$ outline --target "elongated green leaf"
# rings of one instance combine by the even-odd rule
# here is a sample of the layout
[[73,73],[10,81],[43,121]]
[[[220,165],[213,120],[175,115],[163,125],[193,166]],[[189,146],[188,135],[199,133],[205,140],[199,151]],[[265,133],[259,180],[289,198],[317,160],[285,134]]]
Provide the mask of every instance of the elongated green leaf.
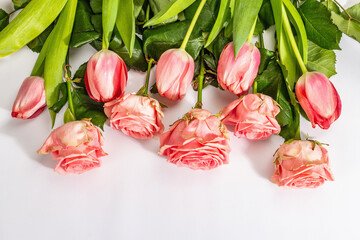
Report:
[[307,43],[307,35],[305,27],[301,17],[299,13],[290,0],[283,0],[285,6],[289,13],[289,17],[293,24],[297,33],[297,34],[299,41],[298,46],[299,44],[299,50],[302,55],[302,59],[306,65],[307,59],[308,48]]
[[130,57],[132,57],[133,47],[134,49],[135,37],[135,25],[134,10],[133,1],[131,0],[119,0],[119,8],[118,15],[116,21],[116,26],[120,33],[121,37],[124,42],[127,49],[130,55]]
[[163,8],[152,18],[143,26],[146,27],[156,25],[161,23],[175,16],[191,5],[196,0],[173,0],[170,2]]
[[[52,34],[51,38],[51,42],[48,47],[46,56],[44,69],[45,87],[46,99],[48,107],[52,107],[58,100],[59,92],[59,86],[62,80],[64,63],[67,54],[72,30],[74,21],[77,4],[77,0],[68,0],[68,1],[57,22]],[[53,111],[49,110],[52,120],[52,124],[54,124],[56,113]]]
[[4,29],[9,23],[9,15],[2,9],[0,9],[0,30],[1,32],[3,28]]
[[233,35],[234,47],[235,59],[237,54],[243,45],[246,41],[257,18],[260,9],[262,4],[262,0],[250,0],[252,1],[244,0],[235,0],[235,5],[233,23]]
[[308,54],[309,58],[307,63],[307,67],[309,71],[316,71],[320,72],[324,74],[329,78],[333,75],[337,74],[336,73],[335,69],[336,57],[336,56],[333,50],[330,50],[322,48],[315,44],[310,41],[309,42],[308,44],[309,48],[309,52]]
[[313,41],[316,44],[323,48],[330,49],[340,49],[339,44],[340,39],[339,36],[340,32],[337,28],[332,22],[330,17],[330,13],[324,5],[319,2],[315,0],[307,0],[301,6],[299,10],[304,21],[309,40]]
[[112,34],[115,24],[118,12],[119,2],[119,0],[103,0],[102,12],[102,16],[103,36],[103,46],[107,49],[108,49]]
[[224,24],[228,16],[230,8],[229,6],[230,2],[230,0],[221,0],[221,2],[217,18],[216,19],[215,23],[208,37],[208,39],[205,45],[205,47],[209,46],[215,39],[220,32],[224,26]]
[[51,40],[55,33],[55,31],[52,31],[46,40],[43,46],[35,64],[32,71],[31,76],[43,76],[44,74],[45,59],[48,52],[49,45],[51,44],[52,40]]
[[145,0],[136,0],[132,1],[134,2],[134,16],[136,20],[139,15],[141,11],[144,4]]
[[63,8],[67,1],[68,0],[59,0],[55,1],[49,0],[32,0],[19,14],[7,27],[0,32],[0,57],[6,56],[18,50],[24,46],[36,37],[46,29],[55,19]]

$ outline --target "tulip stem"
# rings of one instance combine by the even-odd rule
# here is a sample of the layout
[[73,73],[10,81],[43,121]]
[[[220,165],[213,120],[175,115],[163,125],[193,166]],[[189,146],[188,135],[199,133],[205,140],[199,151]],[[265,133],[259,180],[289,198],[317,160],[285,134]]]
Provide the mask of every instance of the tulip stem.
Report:
[[257,18],[259,17],[256,17],[252,27],[248,36],[247,41],[250,42],[252,41],[252,39],[255,29],[257,21]]
[[150,74],[153,62],[154,62],[154,59],[152,58],[151,57],[148,63],[148,67],[147,71],[146,80],[144,88],[144,93],[147,94],[148,92],[148,88],[149,84]]
[[204,62],[201,54],[200,63],[200,72],[198,76],[198,95],[197,102],[195,106],[195,108],[199,108],[201,109],[203,104],[202,103],[202,96],[203,84],[205,69]]
[[204,6],[206,2],[206,0],[201,0],[201,1],[196,11],[188,29],[184,39],[180,47],[181,49],[185,50],[186,46],[191,34],[199,16],[201,11]]
[[75,113],[73,103],[72,97],[71,84],[71,80],[69,79],[67,80],[66,81],[68,94],[68,98],[69,108],[73,115],[75,116]]
[[256,94],[257,92],[257,86],[258,84],[256,78],[253,85],[253,93]]
[[291,45],[294,53],[297,59],[299,65],[303,73],[309,72],[308,71],[304,62],[302,58],[295,39],[293,34],[287,14],[284,6],[282,4],[282,10],[283,22],[285,29],[286,32]]

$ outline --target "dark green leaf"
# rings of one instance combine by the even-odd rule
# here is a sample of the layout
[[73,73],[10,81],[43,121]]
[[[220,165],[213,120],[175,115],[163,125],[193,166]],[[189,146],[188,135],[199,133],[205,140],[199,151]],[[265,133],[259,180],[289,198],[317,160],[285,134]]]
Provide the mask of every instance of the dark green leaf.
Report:
[[[149,4],[153,13],[156,15],[158,13],[170,2],[172,1],[170,0],[149,0]],[[178,20],[178,16],[177,15],[173,17],[172,17],[163,23],[170,23],[175,21]]]
[[93,13],[98,14],[102,13],[102,4],[103,0],[90,0],[90,2],[89,0],[91,8],[93,12]]
[[37,37],[26,45],[33,51],[36,52],[40,52],[47,39],[54,27],[54,26],[52,23],[48,28]]
[[102,23],[102,15],[100,14],[95,14],[97,15],[92,15],[91,18],[91,22],[96,32],[98,32],[100,35],[101,36],[103,32]]
[[280,136],[282,136],[285,140],[286,141],[292,139],[300,140],[300,116],[299,112],[298,107],[294,107],[293,109],[292,107],[292,116],[293,120],[287,125],[281,128]]
[[165,6],[152,18],[143,26],[146,27],[156,25],[164,22],[175,16],[191,5],[196,0],[172,0]]
[[14,9],[16,10],[26,7],[26,5],[32,0],[12,0],[12,1],[14,5]]
[[214,57],[210,54],[204,54],[203,58],[205,63],[207,67],[208,68],[214,72],[218,71],[217,70],[217,64]]
[[62,95],[56,103],[55,103],[52,107],[48,108],[56,113],[58,113],[67,102],[68,100],[68,94],[67,89],[66,82],[64,82],[60,84],[60,91]]
[[252,34],[257,35],[258,35],[262,34],[265,29],[261,21],[258,19],[256,23],[255,30],[254,28],[254,33]]
[[97,31],[96,33],[94,26],[92,24],[91,20],[91,16],[92,12],[89,3],[85,0],[79,0],[78,2],[75,19],[74,26],[70,43],[70,47],[80,47],[97,39],[101,36],[100,35]]
[[269,63],[267,67],[263,72],[263,73],[256,78],[257,86],[257,91],[272,97],[272,98],[276,100],[277,99],[278,91],[280,88],[283,81],[283,75],[281,69],[278,65],[275,59],[272,59]]
[[[144,46],[143,44],[145,54],[154,59],[158,60],[162,53],[171,48],[179,48],[184,38],[190,23],[189,21],[183,21],[165,25],[154,29],[148,29],[144,31],[143,40],[144,38]],[[205,36],[202,35],[200,29],[194,29],[194,31],[191,35],[190,39],[186,47],[186,50],[195,60],[203,47],[205,40]]]
[[321,1],[324,6],[330,11],[332,11],[336,13],[336,14],[340,14],[341,12],[339,6],[331,0],[324,0],[322,1]]
[[74,88],[72,94],[73,103],[75,112],[75,115],[77,120],[86,119],[91,119],[91,122],[95,125],[103,129],[103,126],[107,118],[103,110],[103,104],[95,101],[88,96],[84,88]]
[[[73,79],[79,78],[84,79],[86,71],[87,66],[87,62],[86,62],[82,64],[75,73],[73,77]],[[79,82],[81,83],[84,81]],[[83,84],[82,86],[84,86]]]
[[0,9],[0,31],[2,31],[9,23],[9,15],[2,9]]
[[259,67],[258,74],[262,74],[263,71],[267,68],[270,61],[270,60],[274,59],[275,55],[275,53],[264,48],[260,48],[259,50],[261,55],[261,61]]
[[336,73],[335,66],[336,60],[336,56],[333,50],[328,50],[320,47],[310,41],[308,43],[308,58],[307,67],[309,71],[315,71],[320,72],[324,74],[329,78],[333,75],[337,74]]
[[135,19],[138,17],[141,11],[144,4],[145,0],[136,0],[132,1],[134,2],[134,15]]
[[[193,30],[198,32],[202,31],[205,32],[210,32],[212,29],[216,20],[220,4],[220,0],[207,0],[199,16],[195,25],[195,30]],[[184,11],[185,17],[187,20],[191,21],[191,19],[193,19],[195,13],[200,3],[200,1],[195,1],[193,4]]]
[[274,18],[271,6],[270,0],[264,0],[260,10],[259,13],[259,18],[261,21],[265,29],[269,28],[270,26],[275,24]]
[[257,18],[260,9],[262,5],[262,0],[254,0],[250,1],[246,0],[235,0],[235,5],[233,23],[233,35],[234,47],[235,59],[237,54],[240,50],[243,45],[246,41]]
[[224,48],[231,40],[230,38],[226,38],[226,37],[223,30],[218,36],[213,43],[213,51],[212,51],[215,57],[216,61],[217,63],[218,61],[220,56]]
[[315,0],[307,0],[301,5],[299,10],[304,21],[305,26],[308,37],[311,41],[323,48],[328,49],[340,49],[339,44],[340,39],[339,36],[340,32],[335,25],[331,22],[331,14],[324,5],[319,2]]

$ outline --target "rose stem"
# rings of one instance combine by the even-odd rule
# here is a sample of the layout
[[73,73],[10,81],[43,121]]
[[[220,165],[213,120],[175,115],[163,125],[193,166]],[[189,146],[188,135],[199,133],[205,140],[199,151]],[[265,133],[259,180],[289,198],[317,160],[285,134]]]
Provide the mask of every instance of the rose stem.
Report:
[[304,63],[298,48],[296,42],[296,41],[292,32],[289,20],[285,9],[283,5],[282,6],[282,13],[284,26],[286,31],[291,45],[298,62],[301,69],[303,73],[309,72],[308,71]]
[[206,2],[206,0],[201,0],[200,4],[197,9],[193,18],[188,29],[184,39],[180,47],[181,49],[185,50],[186,46],[192,32],[198,18],[202,9],[204,6]]
[[144,87],[144,94],[147,94],[148,92],[149,81],[150,77],[150,73],[154,60],[155,59],[151,58],[150,59],[148,62],[148,67],[147,71],[146,80]]
[[204,74],[205,70],[203,58],[203,50],[202,53],[200,57],[200,72],[198,76],[198,95],[197,102],[195,106],[195,108],[199,108],[201,109],[203,104],[202,103],[202,94],[203,86]]

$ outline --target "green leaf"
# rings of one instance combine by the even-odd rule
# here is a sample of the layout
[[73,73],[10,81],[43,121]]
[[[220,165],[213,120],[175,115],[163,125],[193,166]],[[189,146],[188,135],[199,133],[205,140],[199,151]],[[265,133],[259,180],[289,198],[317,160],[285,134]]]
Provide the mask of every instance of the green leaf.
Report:
[[172,0],[163,8],[152,18],[143,26],[146,27],[156,25],[164,22],[172,17],[176,16],[177,14],[181,12],[195,2],[195,0]]
[[262,0],[250,0],[252,1],[244,0],[236,0],[235,5],[233,23],[233,34],[234,48],[235,58],[243,45],[246,41],[257,18],[260,9],[262,5]]
[[342,32],[353,38],[359,42],[360,42],[360,4],[357,4],[346,10],[351,15],[353,19],[349,19],[345,12],[342,12],[341,16],[333,12],[331,13],[331,17],[334,23],[339,29]]
[[330,11],[332,11],[338,14],[342,13],[341,12],[339,6],[331,0],[324,0],[320,2]]
[[[156,15],[159,12],[165,7],[166,7],[168,3],[172,1],[173,0],[149,0],[149,4],[153,13]],[[174,21],[178,20],[178,16],[173,16],[175,17],[172,17],[163,23],[167,23],[176,22]]]
[[259,18],[263,25],[265,29],[269,28],[270,26],[275,24],[275,22],[271,6],[270,0],[264,0],[260,10],[259,13]]
[[63,8],[67,0],[59,0],[55,1],[49,0],[32,0],[15,18],[15,19],[8,24],[0,33],[0,57],[3,57],[15,52],[24,46],[29,42],[39,35],[53,22]]
[[0,31],[2,31],[9,23],[9,15],[2,9],[0,9]]
[[12,0],[12,1],[14,5],[14,9],[16,10],[26,7],[26,5],[32,0]]
[[48,28],[37,37],[28,43],[27,45],[32,51],[36,52],[40,52],[47,39],[52,31],[54,27],[54,24],[51,24]]
[[[156,60],[159,59],[162,53],[171,48],[179,48],[190,24],[189,20],[169,24],[153,29],[149,29],[145,30],[143,36],[144,42],[143,47],[145,54],[152,58]],[[195,28],[193,33],[191,34],[190,39],[186,47],[186,50],[195,60],[203,47],[205,40],[205,36],[201,34],[201,30]]]
[[339,44],[340,39],[338,34],[341,34],[335,25],[331,22],[331,14],[324,5],[319,2],[315,0],[307,0],[301,5],[299,10],[304,22],[309,40],[310,40],[321,47],[327,49],[340,49]]
[[287,141],[291,139],[300,140],[300,115],[298,107],[299,106],[292,108],[292,112],[291,112],[293,120],[287,125],[282,127],[281,129],[280,136],[281,136]]
[[76,121],[76,118],[73,114],[69,108],[68,107],[64,114],[64,123],[67,123],[72,121]]
[[218,35],[224,26],[225,23],[228,17],[230,9],[229,4],[230,6],[230,0],[221,0],[221,2],[219,10],[218,15],[215,22],[213,27],[208,37],[208,39],[205,45],[205,47],[209,46],[215,39]]
[[96,33],[94,26],[92,24],[91,20],[91,16],[92,12],[89,3],[85,0],[79,0],[77,6],[76,13],[73,30],[70,42],[70,47],[80,47],[97,39],[101,36],[100,35],[97,31]]
[[104,124],[107,119],[107,118],[103,110],[103,104],[95,101],[88,96],[85,89],[83,88],[73,88],[72,96],[75,113],[75,115],[77,120],[86,119],[91,119],[91,122],[102,129]]
[[124,42],[127,49],[130,54],[130,58],[132,55],[135,42],[135,25],[134,10],[133,1],[131,0],[119,0],[119,8],[118,15],[116,21],[116,25],[121,37]]
[[[64,63],[67,54],[76,11],[77,4],[77,0],[69,0],[61,13],[59,18],[53,31],[50,38],[51,42],[48,47],[46,54],[44,70],[45,88],[47,106],[50,107],[57,102],[59,94],[59,86],[62,80]],[[50,114],[52,119],[52,125],[54,124],[56,113],[50,110]],[[31,2],[28,6],[30,6]]]
[[134,2],[134,15],[135,19],[138,17],[141,11],[144,4],[145,0],[136,0],[132,1]]
[[307,67],[309,71],[315,71],[320,72],[324,74],[329,78],[334,75],[336,74],[335,66],[336,60],[336,56],[333,50],[330,50],[322,48],[315,44],[310,41],[308,43],[309,48],[308,49],[308,58]]
[[112,34],[115,24],[118,12],[119,4],[119,0],[103,0],[102,22],[103,28],[103,37],[102,41],[105,48],[108,49]]
[[68,100],[68,93],[67,89],[66,82],[62,82],[60,85],[60,91],[62,95],[56,103],[55,103],[52,107],[48,108],[56,113],[58,113],[67,102]]
[[212,51],[215,57],[217,63],[223,50],[226,45],[230,42],[231,42],[231,39],[226,37],[224,33],[224,31],[222,31],[214,41],[212,46],[213,50],[214,51]]
[[91,9],[92,9],[93,13],[98,14],[102,13],[102,4],[103,0],[91,0],[89,1],[90,5]]
[[[203,8],[196,22],[195,27],[194,34],[198,33],[202,31],[207,33],[211,31],[216,20],[220,2],[220,0],[207,0],[205,3]],[[195,1],[193,4],[184,11],[185,18],[190,22],[193,18],[197,9],[200,4],[201,1]]]
[[268,66],[271,60],[275,58],[275,52],[271,51],[268,50],[264,48],[260,48],[259,50],[261,55],[261,61],[259,67],[258,74],[262,74],[263,72]]

